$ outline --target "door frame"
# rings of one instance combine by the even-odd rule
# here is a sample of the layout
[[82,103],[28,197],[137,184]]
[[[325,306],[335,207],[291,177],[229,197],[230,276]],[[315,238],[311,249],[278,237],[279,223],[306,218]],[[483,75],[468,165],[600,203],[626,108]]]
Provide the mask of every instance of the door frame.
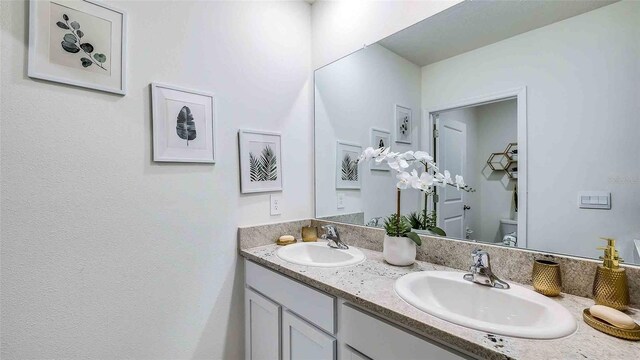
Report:
[[435,148],[435,141],[433,141],[434,115],[444,111],[464,108],[478,106],[511,99],[517,99],[517,125],[518,161],[518,247],[523,248],[527,248],[528,230],[528,171],[527,110],[527,91],[526,86],[519,87],[469,98],[461,99],[453,102],[432,107],[428,109],[423,109],[421,125],[421,138],[425,141],[420,145],[424,149],[428,149],[433,155]]

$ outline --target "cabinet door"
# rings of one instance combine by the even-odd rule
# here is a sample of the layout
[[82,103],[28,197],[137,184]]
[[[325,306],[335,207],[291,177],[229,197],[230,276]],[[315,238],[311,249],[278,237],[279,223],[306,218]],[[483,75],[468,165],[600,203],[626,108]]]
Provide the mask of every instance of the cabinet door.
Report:
[[371,360],[371,359],[362,354],[357,351],[346,345],[344,345],[343,353],[342,357],[343,356],[342,360]]
[[280,306],[248,288],[245,288],[245,356],[247,360],[280,360]]
[[300,319],[288,311],[284,311],[282,315],[283,345],[283,360],[332,360],[336,359],[336,340],[320,330]]

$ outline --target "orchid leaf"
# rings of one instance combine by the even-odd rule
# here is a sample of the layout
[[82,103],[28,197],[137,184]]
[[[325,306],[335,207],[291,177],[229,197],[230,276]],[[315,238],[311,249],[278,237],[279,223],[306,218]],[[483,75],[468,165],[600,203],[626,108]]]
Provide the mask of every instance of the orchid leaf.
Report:
[[429,227],[428,230],[440,236],[446,236],[446,232],[442,229],[436,226],[432,226],[434,227]]
[[413,232],[408,232],[403,235],[415,242],[417,246],[421,246],[422,242],[421,239],[417,233]]

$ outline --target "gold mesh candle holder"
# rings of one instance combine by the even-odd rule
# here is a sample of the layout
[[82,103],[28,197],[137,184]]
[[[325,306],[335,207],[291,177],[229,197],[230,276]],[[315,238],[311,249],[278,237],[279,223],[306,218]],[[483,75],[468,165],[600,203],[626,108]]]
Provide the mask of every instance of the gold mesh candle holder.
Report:
[[621,311],[627,310],[630,300],[629,296],[628,283],[626,273],[623,268],[609,269],[598,265],[593,285],[593,293],[596,304],[608,306]]
[[302,229],[302,238],[303,242],[313,242],[317,241],[317,227],[307,226],[303,226]]
[[532,276],[532,280],[535,291],[546,296],[557,296],[560,294],[562,285],[560,267],[558,263],[547,260],[535,260],[533,265]]

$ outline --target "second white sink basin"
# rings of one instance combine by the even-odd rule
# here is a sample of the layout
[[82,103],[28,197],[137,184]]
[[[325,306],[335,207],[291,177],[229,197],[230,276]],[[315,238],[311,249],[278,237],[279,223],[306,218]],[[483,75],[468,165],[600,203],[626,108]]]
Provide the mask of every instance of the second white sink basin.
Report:
[[442,319],[460,325],[494,334],[535,339],[554,339],[572,334],[578,328],[575,319],[568,310],[553,300],[526,288],[510,283],[511,289],[498,289],[480,285],[463,279],[463,272],[424,271],[404,275],[395,282],[395,289],[398,295],[410,304],[423,311]]
[[351,246],[346,250],[330,248],[325,241],[320,241],[318,242],[305,242],[285,246],[277,250],[276,255],[283,260],[300,265],[323,267],[337,267],[357,264],[365,260],[365,255],[358,249]]

